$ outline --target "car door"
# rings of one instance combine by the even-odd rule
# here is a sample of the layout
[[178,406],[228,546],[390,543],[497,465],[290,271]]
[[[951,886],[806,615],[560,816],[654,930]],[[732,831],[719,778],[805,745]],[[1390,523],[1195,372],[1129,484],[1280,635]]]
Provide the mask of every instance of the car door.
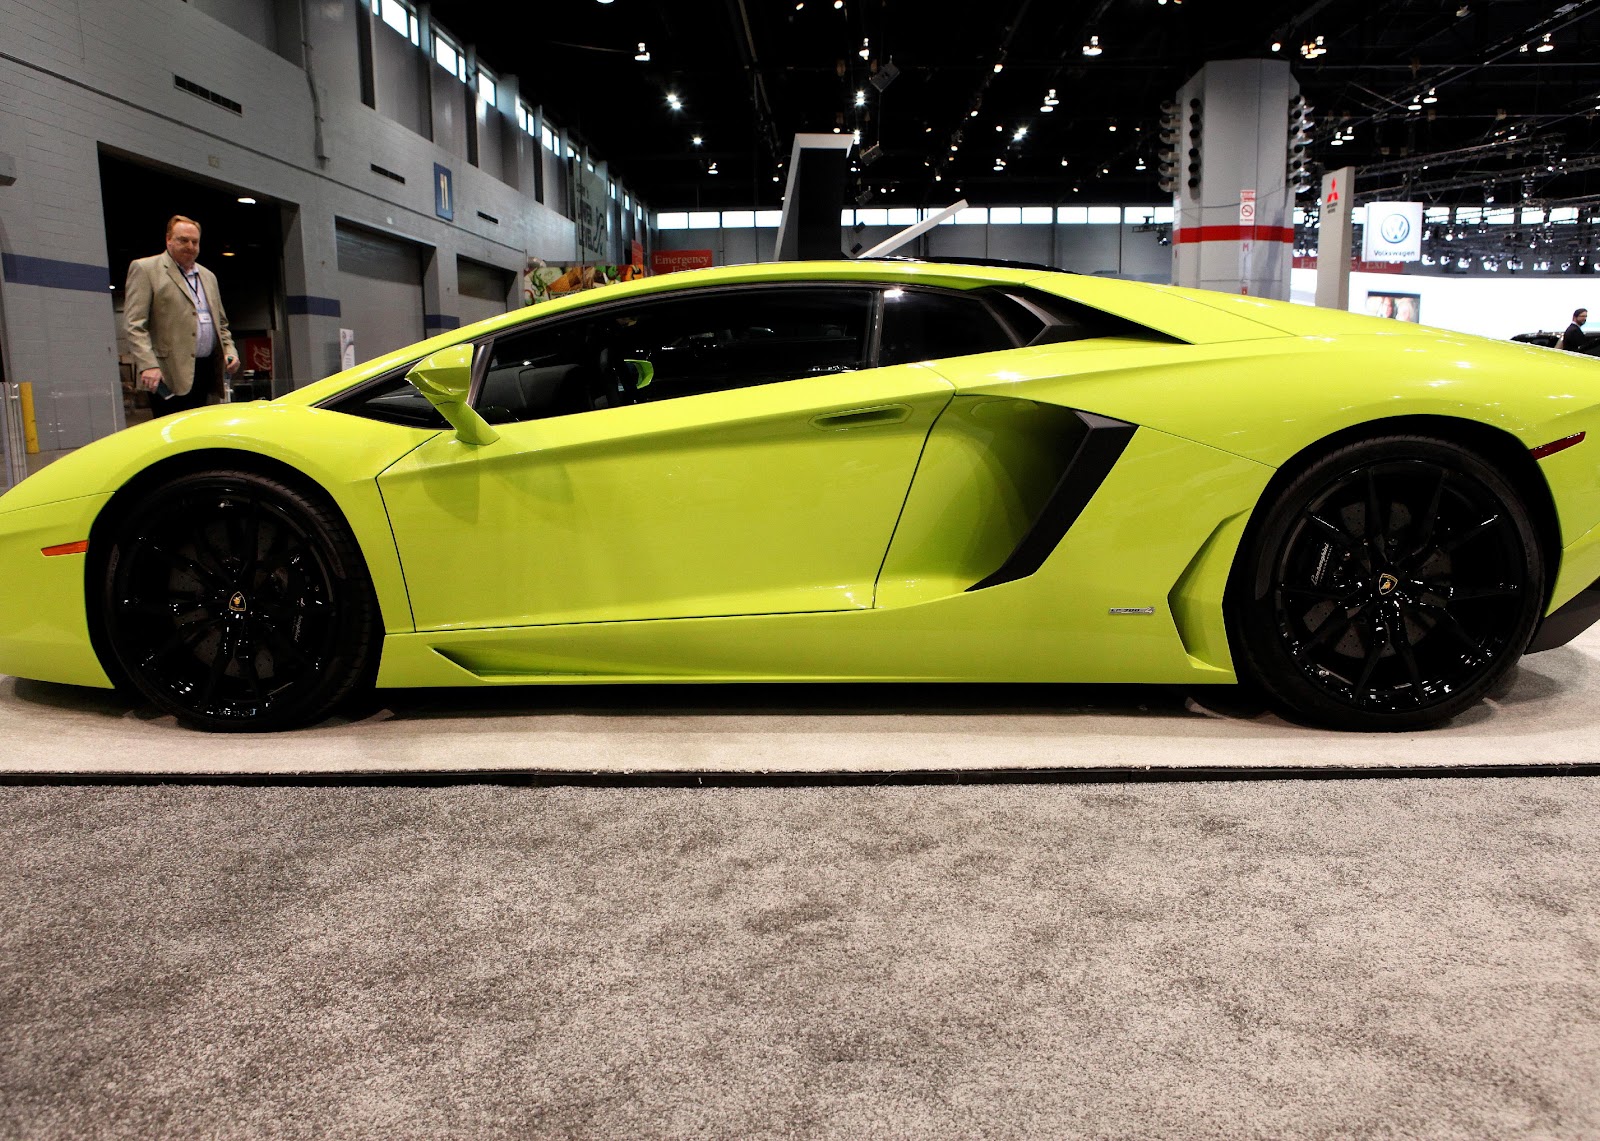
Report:
[[954,392],[950,383],[918,364],[866,368],[879,298],[866,287],[764,287],[717,290],[613,304],[503,334],[486,348],[476,405],[501,434],[492,444],[472,447],[443,432],[380,477],[419,630],[555,623],[838,610],[871,607],[878,573],[929,429]]

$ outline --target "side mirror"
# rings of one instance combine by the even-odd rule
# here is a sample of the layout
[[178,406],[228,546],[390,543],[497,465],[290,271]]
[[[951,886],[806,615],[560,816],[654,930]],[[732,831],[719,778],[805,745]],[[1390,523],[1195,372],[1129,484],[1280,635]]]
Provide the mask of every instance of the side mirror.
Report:
[[467,403],[471,385],[474,345],[467,343],[446,348],[422,360],[408,372],[406,379],[418,389],[456,431],[457,438],[464,443],[475,445],[489,444],[498,440],[499,434]]

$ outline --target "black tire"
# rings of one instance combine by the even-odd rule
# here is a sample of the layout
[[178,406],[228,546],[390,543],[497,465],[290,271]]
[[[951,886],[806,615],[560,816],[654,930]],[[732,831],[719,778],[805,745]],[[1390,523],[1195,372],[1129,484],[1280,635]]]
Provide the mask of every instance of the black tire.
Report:
[[1538,622],[1545,597],[1545,565],[1528,512],[1512,484],[1467,448],[1432,438],[1395,435],[1346,445],[1315,461],[1278,492],[1246,534],[1229,588],[1229,617],[1239,671],[1291,715],[1338,729],[1409,730],[1440,723],[1476,703],[1522,656]]
[[364,678],[379,632],[378,607],[356,540],[332,508],[277,480],[248,471],[216,470],[181,476],[148,492],[114,524],[104,568],[101,615],[105,643],[126,679],[151,702],[195,728],[217,731],[270,731],[300,726],[325,716]]

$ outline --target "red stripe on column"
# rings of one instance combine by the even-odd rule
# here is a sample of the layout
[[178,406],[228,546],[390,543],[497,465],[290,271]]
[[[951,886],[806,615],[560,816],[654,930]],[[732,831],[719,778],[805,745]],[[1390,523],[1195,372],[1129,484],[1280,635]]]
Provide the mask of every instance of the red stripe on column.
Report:
[[1295,240],[1293,227],[1226,225],[1212,225],[1208,226],[1178,228],[1174,233],[1174,240],[1180,244],[1211,241],[1237,242],[1246,240],[1291,243]]

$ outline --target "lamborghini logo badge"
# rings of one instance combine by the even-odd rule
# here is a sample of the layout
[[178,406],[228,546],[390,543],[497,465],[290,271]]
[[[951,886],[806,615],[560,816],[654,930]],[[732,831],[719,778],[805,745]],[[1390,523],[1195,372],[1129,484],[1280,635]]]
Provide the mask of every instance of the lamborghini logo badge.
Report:
[[1399,584],[1399,580],[1393,575],[1387,572],[1385,572],[1379,575],[1378,584],[1378,593],[1382,596],[1386,596],[1393,592]]
[[244,613],[247,609],[247,601],[244,595],[240,592],[233,593],[228,602],[228,607],[230,611],[237,613]]

